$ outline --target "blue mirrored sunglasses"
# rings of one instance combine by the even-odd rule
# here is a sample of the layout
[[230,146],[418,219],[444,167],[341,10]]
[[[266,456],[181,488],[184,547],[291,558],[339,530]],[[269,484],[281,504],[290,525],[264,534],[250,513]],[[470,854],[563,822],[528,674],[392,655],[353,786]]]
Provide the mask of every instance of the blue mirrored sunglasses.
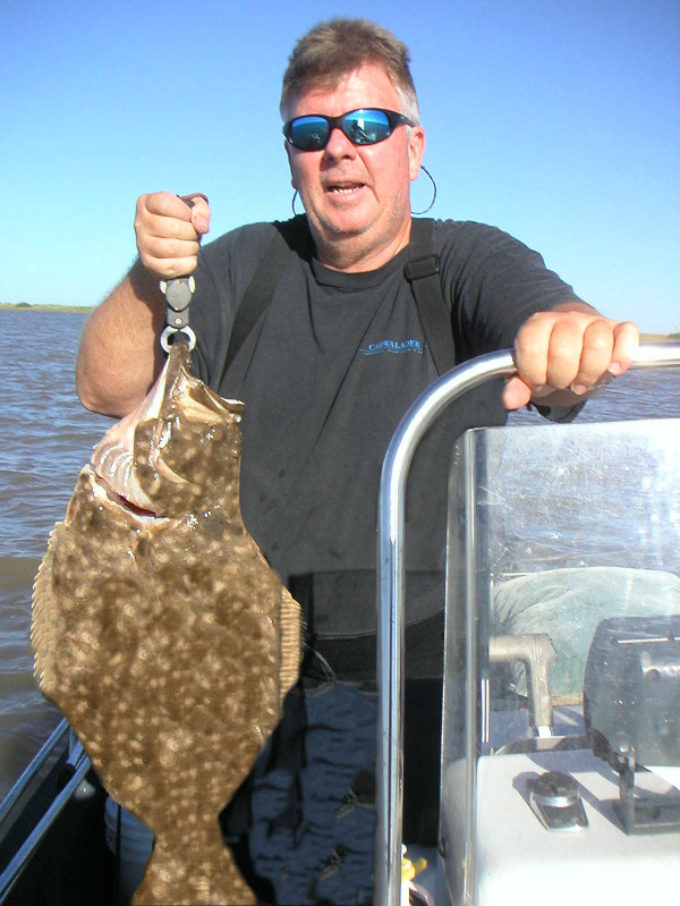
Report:
[[326,147],[333,129],[339,128],[352,143],[358,145],[369,145],[381,142],[388,138],[396,127],[402,124],[411,126],[416,125],[404,115],[393,111],[377,108],[363,108],[348,112],[338,117],[332,117],[316,114],[297,117],[290,120],[283,126],[283,133],[289,143],[299,150],[306,151],[317,151]]

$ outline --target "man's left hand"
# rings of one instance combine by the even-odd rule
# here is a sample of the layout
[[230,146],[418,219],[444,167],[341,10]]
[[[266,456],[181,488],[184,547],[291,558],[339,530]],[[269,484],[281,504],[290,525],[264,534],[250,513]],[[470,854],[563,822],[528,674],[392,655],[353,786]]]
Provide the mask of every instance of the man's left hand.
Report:
[[604,317],[585,304],[573,301],[546,312],[536,313],[523,324],[516,337],[514,347],[518,374],[507,382],[502,396],[506,409],[517,409],[531,401],[546,405],[572,405],[582,400],[613,376],[617,376],[627,371],[639,343],[639,330],[633,322],[618,322]]

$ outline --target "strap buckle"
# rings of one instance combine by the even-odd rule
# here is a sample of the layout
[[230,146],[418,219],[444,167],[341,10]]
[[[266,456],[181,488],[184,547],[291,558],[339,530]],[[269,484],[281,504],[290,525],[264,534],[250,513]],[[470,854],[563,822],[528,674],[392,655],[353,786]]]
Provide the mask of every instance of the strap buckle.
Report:
[[440,273],[440,261],[438,255],[429,255],[424,257],[419,258],[408,261],[404,268],[405,275],[409,281],[416,280],[435,275]]

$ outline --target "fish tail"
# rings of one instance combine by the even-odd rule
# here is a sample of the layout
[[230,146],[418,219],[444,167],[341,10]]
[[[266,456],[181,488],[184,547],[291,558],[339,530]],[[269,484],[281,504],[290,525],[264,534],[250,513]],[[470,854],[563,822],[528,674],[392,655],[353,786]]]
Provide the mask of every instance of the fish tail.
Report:
[[180,845],[179,851],[167,846],[157,837],[153,852],[145,871],[142,881],[132,900],[132,906],[167,906],[170,902],[176,906],[255,906],[257,900],[238,869],[230,849],[221,841],[216,820],[214,838],[202,839],[199,846],[191,846],[189,852],[186,845]]

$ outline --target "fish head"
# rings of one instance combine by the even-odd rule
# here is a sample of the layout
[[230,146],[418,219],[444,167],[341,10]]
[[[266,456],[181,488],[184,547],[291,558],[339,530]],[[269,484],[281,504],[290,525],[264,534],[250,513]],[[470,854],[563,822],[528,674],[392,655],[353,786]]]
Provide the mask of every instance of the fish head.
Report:
[[162,372],[140,406],[108,430],[93,451],[88,478],[96,497],[105,505],[122,506],[134,516],[177,519],[201,512],[220,503],[238,500],[238,490],[228,486],[238,480],[241,443],[240,424],[245,404],[234,400],[224,400],[189,372],[190,356],[186,343],[174,343]]

